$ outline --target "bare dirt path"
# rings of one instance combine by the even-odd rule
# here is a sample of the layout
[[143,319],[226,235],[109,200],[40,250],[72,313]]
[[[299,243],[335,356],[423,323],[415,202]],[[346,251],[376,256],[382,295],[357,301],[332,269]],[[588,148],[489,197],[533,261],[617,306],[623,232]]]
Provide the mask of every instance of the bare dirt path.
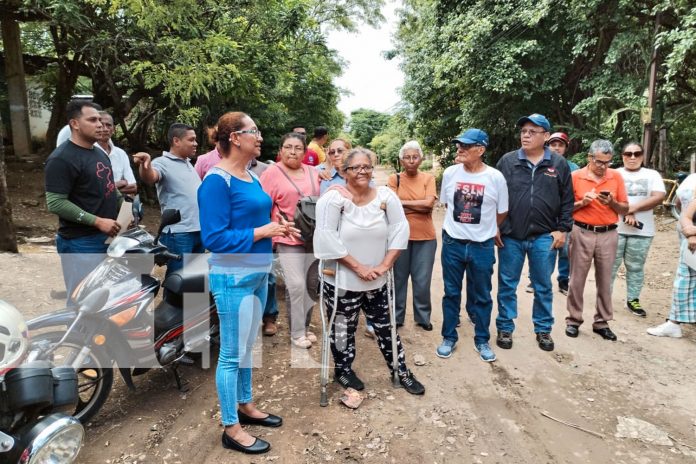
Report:
[[[400,331],[411,369],[427,388],[425,397],[414,397],[391,387],[387,370],[374,342],[358,333],[358,357],[354,367],[367,386],[367,400],[354,412],[336,403],[341,392],[333,383],[330,388],[331,402],[328,408],[319,408],[318,369],[295,367],[302,354],[318,360],[318,346],[304,352],[290,351],[284,307],[279,335],[261,340],[262,364],[254,373],[255,398],[263,408],[283,416],[286,424],[279,429],[252,428],[252,432],[270,440],[274,448],[268,455],[249,457],[221,449],[219,441],[221,432],[213,369],[183,368],[191,390],[185,394],[177,392],[170,374],[158,369],[136,379],[137,391],[129,392],[119,380],[103,410],[87,428],[87,440],[79,461],[85,463],[308,463],[329,462],[382,463],[595,463],[606,462],[627,463],[696,462],[696,372],[691,367],[696,347],[696,330],[687,327],[685,339],[659,339],[646,335],[645,328],[663,321],[670,308],[671,284],[677,260],[677,240],[673,222],[665,218],[650,252],[642,301],[649,314],[646,320],[634,317],[624,309],[624,280],[617,280],[614,297],[616,320],[611,324],[620,339],[615,343],[604,341],[584,326],[577,340],[564,336],[565,296],[554,292],[556,350],[549,354],[537,348],[531,326],[531,296],[519,288],[520,313],[513,350],[496,349],[497,363],[482,363],[473,349],[473,328],[465,322],[460,329],[460,343],[452,358],[443,361],[434,355],[440,337],[442,285],[440,265],[437,261],[432,286],[434,332],[424,332],[409,319]],[[56,309],[61,303],[50,298],[50,289],[59,289],[63,278],[51,245],[22,245],[22,255],[0,254],[0,296],[30,316]],[[672,437],[672,446],[615,437],[619,417],[638,418],[655,425]],[[40,206],[21,206],[20,221],[34,221],[46,214]],[[600,434],[602,438],[543,417],[542,412]],[[586,290],[587,314],[594,297],[591,276]],[[413,356],[421,355],[427,363],[416,367]],[[441,225],[444,210],[435,212],[436,223]],[[380,171],[377,183],[383,183],[384,175]],[[21,230],[31,237],[32,227]],[[315,326],[320,323],[315,310]]]

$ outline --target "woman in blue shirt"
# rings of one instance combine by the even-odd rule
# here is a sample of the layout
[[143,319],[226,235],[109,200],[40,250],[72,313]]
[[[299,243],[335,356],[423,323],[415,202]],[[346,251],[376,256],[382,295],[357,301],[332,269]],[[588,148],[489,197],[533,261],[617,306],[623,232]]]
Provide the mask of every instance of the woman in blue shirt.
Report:
[[247,433],[240,425],[257,425],[277,427],[283,424],[280,417],[259,411],[252,401],[252,349],[257,336],[267,295],[267,280],[272,261],[272,237],[299,235],[298,231],[280,217],[278,222],[270,222],[272,200],[262,189],[257,177],[247,170],[248,163],[260,154],[262,140],[261,133],[248,115],[240,112],[228,112],[219,119],[215,136],[221,156],[220,162],[209,170],[198,191],[202,242],[212,253],[210,260],[210,288],[216,302],[220,323],[221,344],[216,374],[216,382],[225,430],[222,436],[223,447],[251,454],[265,453],[270,450],[270,444]]

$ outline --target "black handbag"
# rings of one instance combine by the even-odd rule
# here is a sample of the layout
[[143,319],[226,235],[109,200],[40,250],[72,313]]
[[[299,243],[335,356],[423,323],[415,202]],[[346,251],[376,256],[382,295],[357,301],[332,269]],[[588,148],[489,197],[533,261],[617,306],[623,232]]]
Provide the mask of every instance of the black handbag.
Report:
[[316,185],[312,182],[312,195],[305,195],[293,181],[285,170],[276,165],[296,190],[300,196],[295,211],[293,218],[295,226],[300,232],[301,237],[306,246],[311,246],[316,225],[316,205],[319,199],[318,193],[316,189]]

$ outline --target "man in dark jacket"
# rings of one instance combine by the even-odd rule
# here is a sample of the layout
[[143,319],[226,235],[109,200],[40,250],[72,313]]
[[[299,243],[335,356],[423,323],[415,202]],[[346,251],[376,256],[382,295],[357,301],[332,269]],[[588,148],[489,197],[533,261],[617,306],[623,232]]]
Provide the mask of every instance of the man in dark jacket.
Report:
[[497,345],[504,349],[511,349],[513,342],[514,320],[517,316],[517,298],[516,293],[525,259],[528,258],[531,281],[534,291],[532,318],[538,344],[542,350],[551,351],[555,348],[550,334],[554,321],[552,309],[553,299],[551,277],[554,267],[555,250],[562,247],[572,226],[573,193],[570,169],[565,159],[551,151],[545,144],[550,136],[550,123],[543,115],[533,114],[518,120],[517,124],[520,128],[521,148],[503,156],[497,164],[497,169],[502,172],[507,182],[510,198],[508,216],[500,228],[502,245],[499,249],[498,288]]

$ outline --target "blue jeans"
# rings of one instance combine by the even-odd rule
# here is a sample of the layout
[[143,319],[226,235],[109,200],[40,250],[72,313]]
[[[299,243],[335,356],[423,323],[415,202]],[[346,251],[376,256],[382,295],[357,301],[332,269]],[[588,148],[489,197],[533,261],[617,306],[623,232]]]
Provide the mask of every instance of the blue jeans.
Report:
[[[557,280],[559,283],[562,282],[568,283],[569,279],[570,269],[570,264],[568,255],[568,251],[570,235],[568,232],[563,247],[556,250],[557,259],[558,263],[558,269]],[[555,264],[556,259],[554,256],[553,261]]]
[[95,269],[104,258],[108,247],[105,243],[108,237],[102,233],[92,235],[69,239],[56,235],[56,248],[60,256],[65,286],[68,295],[67,304],[72,305],[76,304],[71,297],[74,290],[83,279],[91,272]]
[[210,271],[210,289],[216,302],[220,325],[220,344],[219,357],[216,373],[216,383],[221,409],[223,426],[230,426],[239,422],[237,411],[238,405],[252,402],[252,349],[258,335],[268,288],[268,274],[264,272],[245,272],[241,269],[213,266]]
[[279,313],[277,304],[276,291],[276,275],[271,271],[268,275],[268,285],[267,298],[263,314],[264,319],[268,318],[274,321]]
[[160,242],[167,247],[170,252],[182,255],[182,260],[170,260],[167,264],[167,268],[165,277],[170,275],[173,272],[183,268],[187,254],[195,254],[204,253],[205,249],[202,243],[200,231],[195,232],[167,233],[161,235]]
[[459,321],[463,278],[465,273],[467,278],[466,295],[466,310],[474,316],[475,330],[474,343],[478,344],[487,342],[490,338],[489,328],[493,302],[491,297],[493,268],[495,263],[494,238],[481,242],[466,242],[450,237],[443,229],[441,260],[444,284],[442,337],[455,342],[459,339],[456,328]]
[[496,319],[496,326],[499,332],[514,332],[515,326],[514,321],[517,317],[517,289],[526,256],[529,260],[529,267],[531,282],[534,289],[534,298],[532,314],[532,319],[535,333],[550,333],[554,322],[552,303],[553,299],[551,279],[557,251],[550,248],[554,240],[550,234],[544,234],[528,240],[517,240],[507,236],[502,237],[504,247],[498,249],[498,255],[500,263],[498,270],[498,315]]

